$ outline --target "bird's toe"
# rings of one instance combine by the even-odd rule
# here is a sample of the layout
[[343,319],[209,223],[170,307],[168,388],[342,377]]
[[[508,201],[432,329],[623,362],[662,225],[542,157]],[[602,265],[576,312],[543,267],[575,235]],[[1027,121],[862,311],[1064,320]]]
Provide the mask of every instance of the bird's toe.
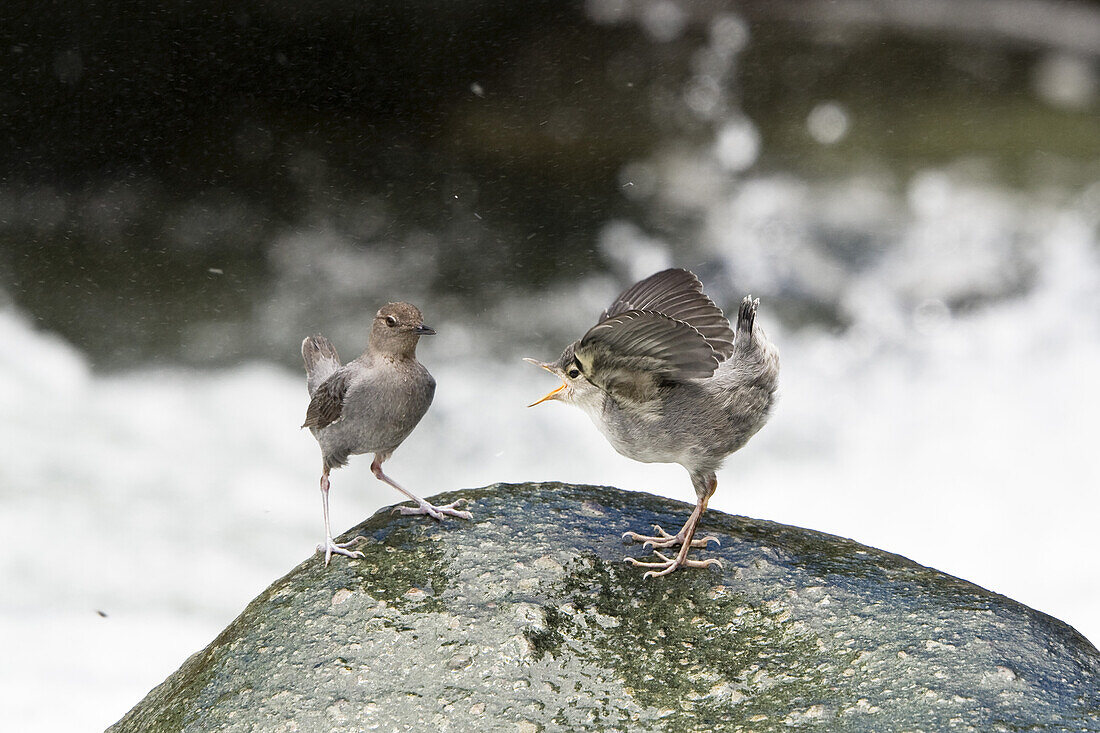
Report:
[[692,560],[680,555],[675,558],[670,558],[658,551],[654,551],[654,555],[659,558],[659,562],[648,562],[629,557],[623,559],[636,567],[650,568],[643,575],[643,579],[665,576],[680,568],[704,568],[714,566],[722,567],[721,561],[716,558],[710,558],[700,561]]
[[334,554],[342,555],[352,559],[362,558],[366,556],[360,551],[348,549],[351,545],[366,539],[364,537],[358,536],[346,543],[337,543],[330,540],[325,544],[318,544],[316,550],[325,554],[325,565],[328,566]]

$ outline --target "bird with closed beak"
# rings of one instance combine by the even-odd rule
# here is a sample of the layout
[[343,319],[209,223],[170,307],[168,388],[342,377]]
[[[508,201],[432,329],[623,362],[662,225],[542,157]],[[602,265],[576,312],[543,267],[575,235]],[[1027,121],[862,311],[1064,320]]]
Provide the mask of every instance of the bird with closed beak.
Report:
[[444,506],[434,506],[399,485],[383,472],[382,465],[418,424],[430,406],[435,392],[435,380],[416,357],[416,346],[421,336],[436,334],[433,329],[425,325],[420,311],[415,305],[400,302],[384,305],[374,317],[366,352],[343,366],[333,345],[323,336],[309,336],[301,343],[310,401],[302,428],[308,427],[320,446],[322,455],[321,488],[326,542],[317,548],[325,553],[326,567],[333,554],[362,558],[363,553],[349,548],[356,541],[340,544],[333,541],[329,523],[328,497],[330,469],[346,465],[350,455],[375,453],[371,469],[377,478],[395,488],[417,504],[415,508],[400,506],[395,510],[403,514],[426,514],[439,521],[445,516],[472,519],[470,512],[459,509],[463,499]]
[[[655,535],[626,532],[623,536],[653,548],[660,561],[646,562],[627,557],[629,563],[648,569],[644,577],[662,576],[684,567],[699,568],[721,563],[716,559],[689,560],[689,549],[719,541],[711,536],[695,539],[696,528],[717,486],[716,472],[726,457],[741,448],[766,423],[775,399],[779,368],[778,351],[755,322],[758,304],[750,295],[741,301],[735,328],[705,293],[696,275],[684,269],[668,269],[642,280],[623,292],[583,337],[567,347],[555,363],[526,359],[561,378],[563,384],[530,406],[554,399],[581,407],[618,453],[644,463],[677,463],[688,469],[697,497],[695,509],[675,536],[654,525]],[[673,558],[660,551],[680,546]]]

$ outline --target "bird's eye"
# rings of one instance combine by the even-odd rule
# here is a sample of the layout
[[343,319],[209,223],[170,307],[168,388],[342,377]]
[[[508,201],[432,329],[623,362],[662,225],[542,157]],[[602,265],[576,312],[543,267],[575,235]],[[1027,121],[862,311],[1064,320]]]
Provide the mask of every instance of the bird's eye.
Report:
[[385,319],[388,326],[393,327],[397,325],[397,320],[394,316],[390,315]]
[[576,378],[580,376],[580,371],[575,367],[568,370],[567,375],[570,378]]

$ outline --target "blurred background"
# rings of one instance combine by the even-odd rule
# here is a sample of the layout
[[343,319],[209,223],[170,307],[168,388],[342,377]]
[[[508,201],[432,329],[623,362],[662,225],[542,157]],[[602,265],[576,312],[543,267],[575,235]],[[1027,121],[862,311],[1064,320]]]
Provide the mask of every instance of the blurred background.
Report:
[[[373,312],[390,299],[417,302],[440,335],[422,342],[419,356],[439,380],[434,408],[387,465],[392,476],[420,495],[502,481],[553,480],[606,484],[694,501],[684,469],[640,464],[618,457],[580,411],[556,404],[524,409],[557,383],[519,357],[549,359],[585,331],[622,287],[668,265],[693,269],[728,313],[746,292],[761,298],[759,322],[782,352],[781,402],[770,424],[725,466],[711,507],[852,537],[974,582],[1060,618],[1100,641],[1100,472],[1096,456],[1100,420],[1100,3],[1045,0],[843,0],[802,2],[649,0],[284,1],[159,3],[133,0],[106,8],[87,3],[3,6],[0,51],[0,503],[0,701],[12,730],[103,729],[214,637],[262,589],[310,554],[322,535],[316,443],[299,427],[308,401],[298,351],[303,335],[324,332],[348,360],[363,347]],[[373,479],[364,458],[333,475],[333,530],[341,532],[401,496]]]

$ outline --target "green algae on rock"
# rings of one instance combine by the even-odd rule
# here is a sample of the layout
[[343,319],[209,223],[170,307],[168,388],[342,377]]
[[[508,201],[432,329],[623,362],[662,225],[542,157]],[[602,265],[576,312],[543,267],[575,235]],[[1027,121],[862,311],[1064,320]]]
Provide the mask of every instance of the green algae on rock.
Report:
[[1100,652],[1068,625],[997,594],[888,553],[822,533],[709,511],[701,524],[723,544],[699,554],[721,558],[723,569],[685,570],[649,581],[623,562],[624,554],[639,555],[640,547],[621,543],[619,533],[657,523],[671,526],[686,513],[683,503],[615,489],[549,483],[494,486],[460,493],[473,502],[475,521],[439,524],[382,510],[343,537],[364,536],[362,559],[339,558],[328,568],[312,556],[257,597],[231,625],[112,727],[111,731],[564,730],[768,731],[797,729],[844,730],[1100,731]]

